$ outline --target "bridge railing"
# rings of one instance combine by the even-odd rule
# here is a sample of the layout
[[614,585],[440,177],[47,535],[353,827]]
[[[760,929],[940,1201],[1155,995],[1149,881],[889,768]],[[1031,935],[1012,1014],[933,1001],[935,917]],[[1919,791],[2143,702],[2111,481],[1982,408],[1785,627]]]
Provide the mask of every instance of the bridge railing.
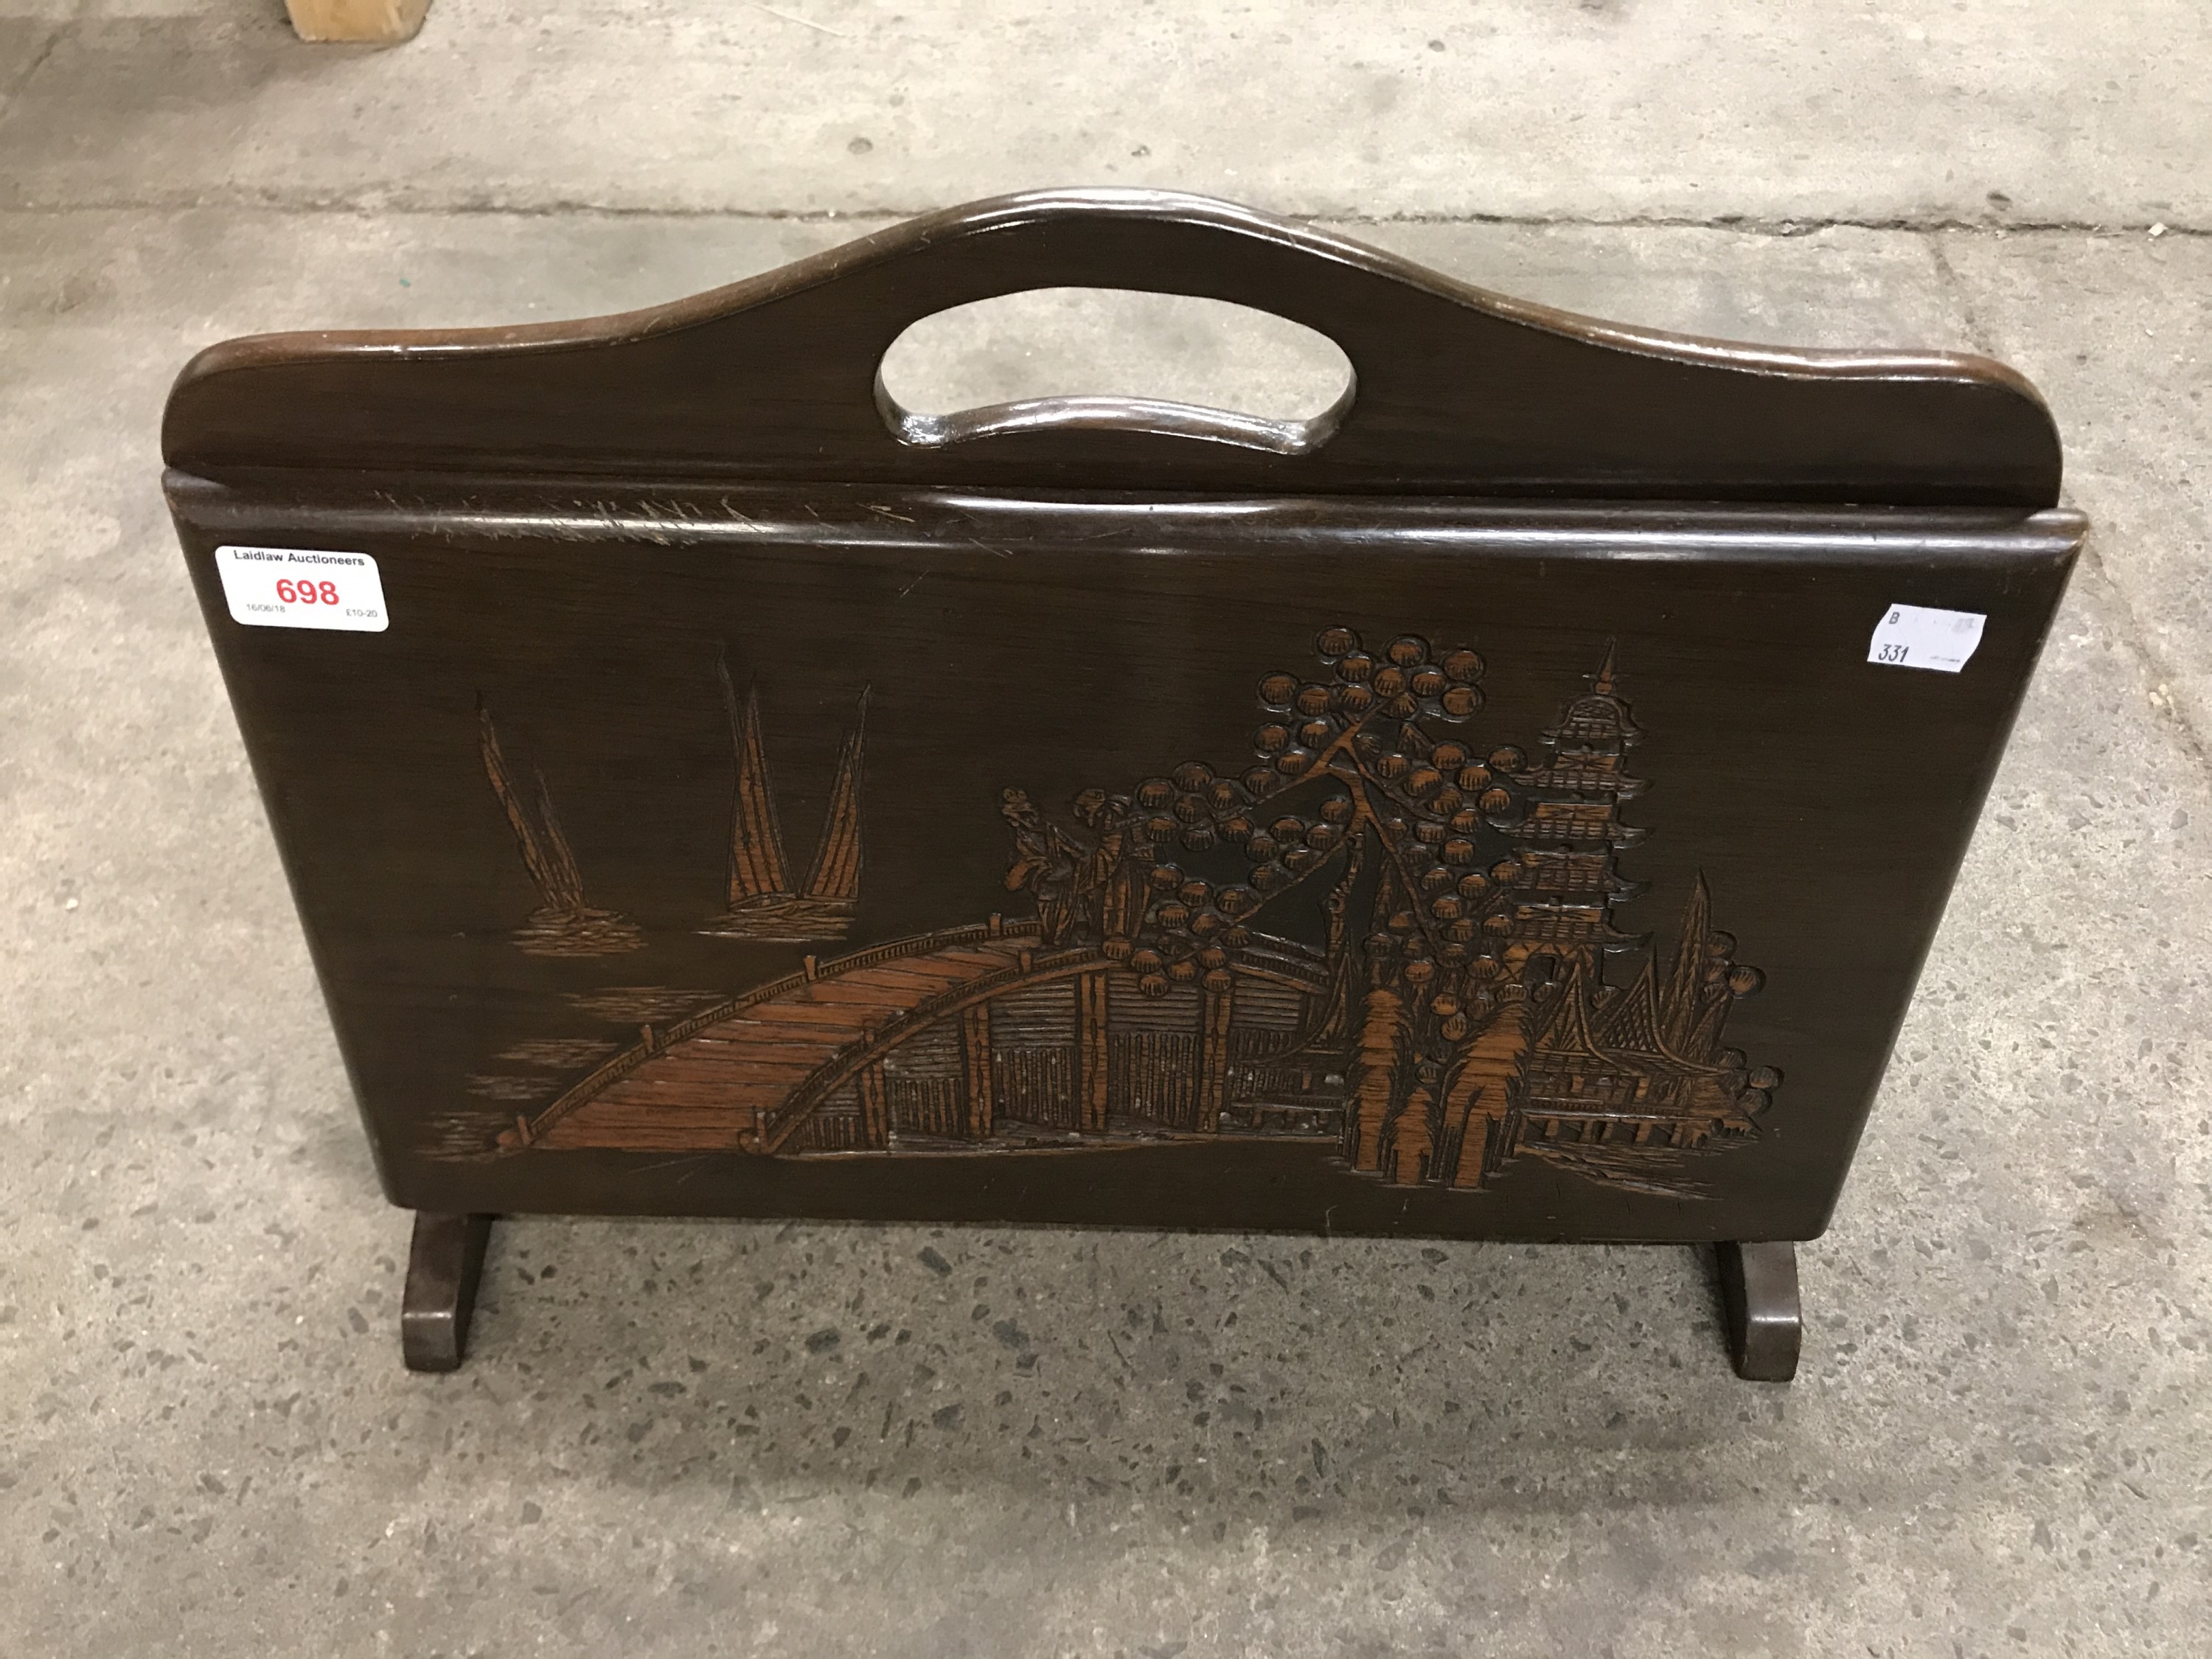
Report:
[[[932,954],[948,946],[1036,936],[1040,929],[1035,921],[1000,925],[974,924],[880,945],[819,965],[811,976],[817,980],[871,967],[916,954]],[[803,973],[797,978],[804,983],[808,976]]]
[[941,991],[897,1013],[885,1026],[866,1033],[823,1062],[810,1076],[793,1086],[782,1101],[761,1114],[758,1150],[773,1153],[861,1063],[861,1057],[881,1040],[902,1041],[941,1019],[951,1012],[1042,975],[1056,976],[1106,964],[1107,960],[1093,947],[1074,945],[1038,957],[1025,951],[1016,962]]
[[808,968],[766,983],[664,1027],[645,1025],[640,1041],[607,1060],[571,1085],[533,1118],[518,1121],[517,1129],[503,1133],[499,1140],[502,1149],[517,1150],[532,1143],[562,1118],[670,1047],[728,1018],[814,983],[906,957],[930,954],[957,945],[1036,937],[1040,928],[1035,921],[1002,923],[995,919],[991,922],[968,925],[888,942],[825,962],[809,961]]

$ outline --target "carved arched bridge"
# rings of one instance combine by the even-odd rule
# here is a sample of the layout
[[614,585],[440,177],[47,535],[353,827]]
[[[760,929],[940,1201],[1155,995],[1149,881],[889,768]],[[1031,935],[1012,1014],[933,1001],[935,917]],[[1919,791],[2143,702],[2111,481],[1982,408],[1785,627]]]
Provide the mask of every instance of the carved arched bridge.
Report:
[[643,1027],[639,1040],[499,1137],[501,1148],[781,1152],[926,1150],[1116,1133],[1218,1133],[1226,1112],[1239,1125],[1275,1133],[1334,1134],[1343,1080],[1327,1062],[1293,1054],[1330,987],[1322,954],[1288,941],[1259,939],[1239,957],[1227,991],[1176,984],[1164,996],[1142,995],[1135,977],[1088,944],[1045,948],[1034,924],[991,923],[889,943],[823,963],[664,1028]]

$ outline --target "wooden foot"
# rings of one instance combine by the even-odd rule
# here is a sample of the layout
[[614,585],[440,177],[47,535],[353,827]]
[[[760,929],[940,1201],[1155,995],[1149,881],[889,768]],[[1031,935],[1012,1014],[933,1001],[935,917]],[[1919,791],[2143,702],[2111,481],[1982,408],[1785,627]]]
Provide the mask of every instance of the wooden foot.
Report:
[[1788,1241],[1718,1244],[1717,1249],[1720,1285],[1727,1329],[1735,1370],[1746,1380],[1786,1382],[1794,1377],[1801,1353],[1802,1317],[1796,1246]]
[[416,1215],[401,1316],[403,1356],[407,1369],[420,1371],[452,1371],[459,1367],[463,1357],[493,1218],[487,1214],[450,1214],[417,1212]]
[[412,38],[422,26],[429,0],[285,0],[289,16],[298,37],[308,42],[349,42],[397,44]]

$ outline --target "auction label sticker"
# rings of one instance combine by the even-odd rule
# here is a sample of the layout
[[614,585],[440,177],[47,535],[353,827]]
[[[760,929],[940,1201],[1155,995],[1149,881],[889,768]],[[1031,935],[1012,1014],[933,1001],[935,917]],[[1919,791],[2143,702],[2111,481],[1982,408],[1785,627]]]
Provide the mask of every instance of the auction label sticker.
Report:
[[1956,673],[1965,666],[1981,641],[1985,618],[1984,614],[1898,605],[1888,607],[1873,631],[1868,655],[1869,662]]
[[353,552],[224,545],[216,549],[217,567],[231,617],[246,625],[350,631],[384,632],[389,625],[378,567],[373,557]]

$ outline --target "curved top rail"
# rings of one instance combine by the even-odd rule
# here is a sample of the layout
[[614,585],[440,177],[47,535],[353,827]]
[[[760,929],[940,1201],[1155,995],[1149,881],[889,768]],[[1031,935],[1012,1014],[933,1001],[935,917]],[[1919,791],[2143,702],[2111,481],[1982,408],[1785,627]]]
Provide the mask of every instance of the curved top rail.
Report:
[[[580,321],[476,330],[268,335],[225,342],[194,357],[173,389],[164,422],[164,453],[171,465],[204,475],[265,467],[622,479],[872,483],[996,488],[1806,502],[2044,508],[2057,500],[2061,447],[2049,411],[2027,380],[1987,358],[1936,352],[1800,350],[1707,340],[1607,323],[1492,294],[1340,235],[1211,198],[1152,191],[1095,188],[1012,195],[929,215],[754,278],[660,307]],[[938,310],[1007,293],[1058,286],[1113,287],[1220,299],[1271,311],[1330,335],[1353,362],[1355,388],[1332,429],[1307,444],[1242,444],[1099,399],[923,443],[899,434],[878,404],[877,375],[884,353],[906,326]]]

